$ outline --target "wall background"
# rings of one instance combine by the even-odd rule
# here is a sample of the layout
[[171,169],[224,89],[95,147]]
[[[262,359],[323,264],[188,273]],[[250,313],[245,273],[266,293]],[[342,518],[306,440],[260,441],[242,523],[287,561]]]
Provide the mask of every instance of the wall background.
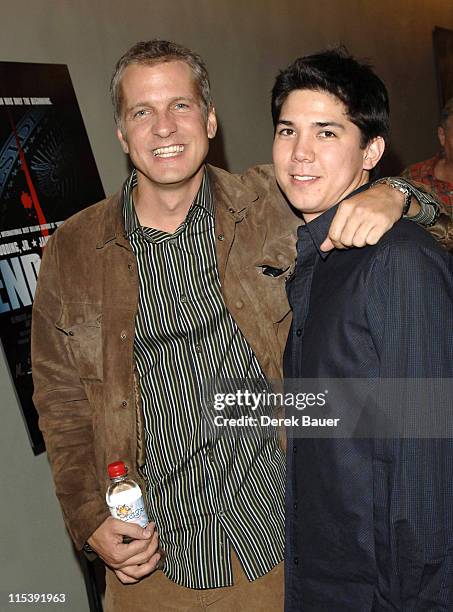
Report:
[[[453,0],[305,0],[127,0],[17,0],[13,3],[0,0],[2,31],[0,42],[0,60],[67,63],[106,193],[116,191],[127,172],[127,163],[116,140],[108,92],[109,81],[116,59],[136,41],[156,37],[175,40],[195,49],[204,57],[209,69],[221,128],[211,158],[235,172],[255,163],[269,162],[272,136],[269,106],[270,91],[276,73],[297,56],[316,51],[327,46],[343,43],[359,58],[369,58],[389,88],[392,110],[392,144],[386,167],[396,172],[408,164],[432,155],[437,146],[435,131],[438,114],[437,94],[431,38],[433,26],[453,29]],[[69,602],[58,609],[76,612],[88,611],[82,577],[63,526],[45,455],[33,457],[18,405],[3,359],[0,354],[0,392],[3,420],[0,436],[0,459],[3,465],[0,475],[0,562],[0,610],[14,609],[6,603],[9,592],[67,592]]]

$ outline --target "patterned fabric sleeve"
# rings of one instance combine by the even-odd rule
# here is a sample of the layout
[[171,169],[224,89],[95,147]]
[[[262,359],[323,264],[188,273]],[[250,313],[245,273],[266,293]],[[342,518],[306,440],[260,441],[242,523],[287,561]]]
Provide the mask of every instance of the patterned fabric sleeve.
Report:
[[435,224],[430,227],[426,228],[441,245],[448,250],[453,250],[453,210],[445,206],[444,204],[428,186],[409,178],[409,173],[405,170],[399,178],[404,181],[412,191],[413,195],[421,204],[424,203],[427,205],[435,206],[440,209],[440,214],[437,219]]

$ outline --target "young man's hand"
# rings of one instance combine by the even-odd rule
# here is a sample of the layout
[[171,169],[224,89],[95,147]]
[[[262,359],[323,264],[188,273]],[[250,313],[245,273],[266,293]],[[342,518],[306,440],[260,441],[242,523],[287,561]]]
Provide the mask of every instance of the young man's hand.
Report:
[[[322,251],[328,251],[334,248],[342,249],[352,247],[362,247],[366,245],[376,244],[385,233],[392,227],[395,222],[401,218],[404,202],[404,195],[396,189],[384,184],[378,184],[342,202],[339,206],[336,214],[331,224],[327,238],[320,247]],[[415,207],[416,202],[411,208]]]
[[[159,551],[158,536],[154,523],[149,523],[147,527],[143,528],[136,524],[122,521],[109,516],[87,540],[90,546],[108,566],[112,568],[120,581],[125,584],[135,583],[158,568],[163,552]],[[123,543],[123,536],[132,540],[128,543]]]

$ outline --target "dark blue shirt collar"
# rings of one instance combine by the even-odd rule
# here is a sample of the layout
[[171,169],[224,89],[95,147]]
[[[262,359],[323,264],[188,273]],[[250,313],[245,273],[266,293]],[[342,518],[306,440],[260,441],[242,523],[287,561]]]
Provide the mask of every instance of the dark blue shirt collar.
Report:
[[335,205],[330,208],[315,219],[304,225],[298,228],[298,238],[301,239],[305,232],[308,232],[319,254],[324,261],[327,258],[331,251],[326,252],[320,251],[320,246],[327,237],[329,228],[334,217],[341,202],[359,193],[368,189],[372,184],[370,181],[351,192]]

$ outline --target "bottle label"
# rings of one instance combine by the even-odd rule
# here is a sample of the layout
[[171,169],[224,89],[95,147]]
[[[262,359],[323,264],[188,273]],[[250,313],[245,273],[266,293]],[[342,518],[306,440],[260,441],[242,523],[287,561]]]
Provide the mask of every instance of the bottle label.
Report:
[[117,519],[138,524],[142,527],[146,527],[148,523],[148,519],[142,496],[141,495],[138,499],[120,503],[117,505],[110,505],[109,508],[112,516]]

